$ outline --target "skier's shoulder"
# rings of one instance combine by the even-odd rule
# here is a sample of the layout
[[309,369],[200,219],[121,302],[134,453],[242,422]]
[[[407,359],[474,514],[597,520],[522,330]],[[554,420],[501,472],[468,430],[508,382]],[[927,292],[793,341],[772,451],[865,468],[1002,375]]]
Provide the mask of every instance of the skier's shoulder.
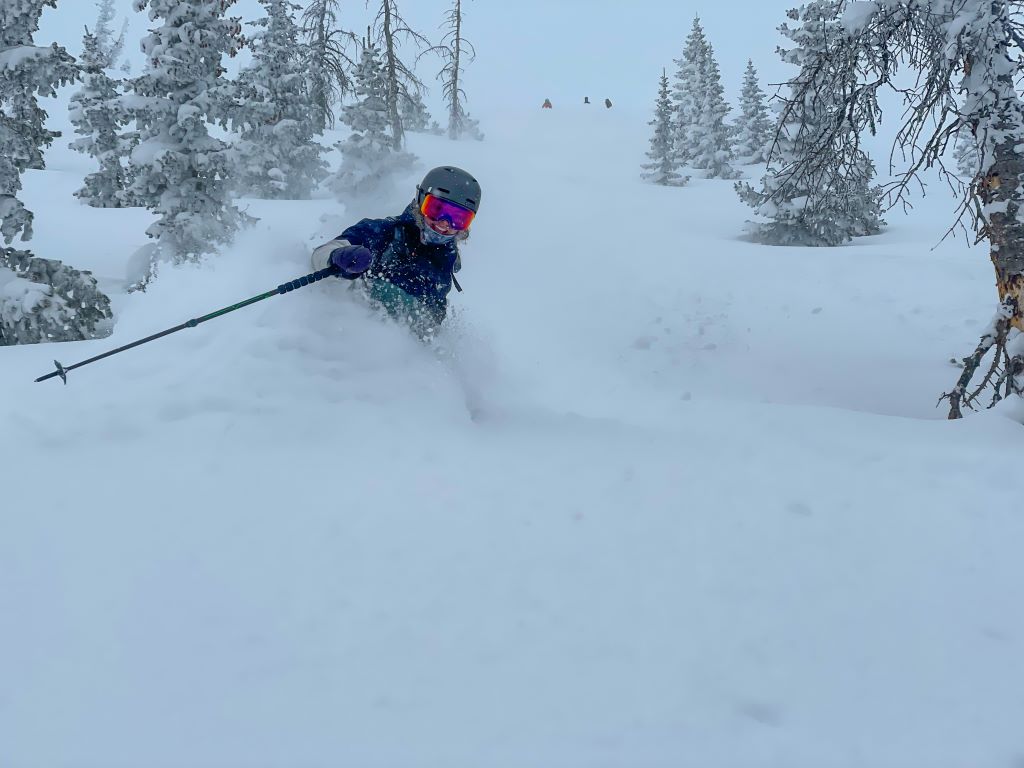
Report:
[[399,217],[391,217],[381,218],[364,218],[347,228],[342,234],[343,239],[349,239],[353,236],[360,237],[382,237],[390,235],[393,231],[396,225],[400,223]]

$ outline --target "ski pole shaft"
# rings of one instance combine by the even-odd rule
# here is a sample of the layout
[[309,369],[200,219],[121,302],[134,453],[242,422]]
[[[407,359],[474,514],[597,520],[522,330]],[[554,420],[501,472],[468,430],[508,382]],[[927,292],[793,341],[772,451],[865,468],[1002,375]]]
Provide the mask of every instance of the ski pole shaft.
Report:
[[280,285],[275,289],[258,295],[200,317],[189,320],[181,324],[77,363],[66,367],[55,359],[56,370],[36,379],[37,383],[58,376],[67,384],[67,373],[75,369],[188,328],[193,328],[200,324],[274,296],[284,294],[339,273],[336,267],[328,267]]

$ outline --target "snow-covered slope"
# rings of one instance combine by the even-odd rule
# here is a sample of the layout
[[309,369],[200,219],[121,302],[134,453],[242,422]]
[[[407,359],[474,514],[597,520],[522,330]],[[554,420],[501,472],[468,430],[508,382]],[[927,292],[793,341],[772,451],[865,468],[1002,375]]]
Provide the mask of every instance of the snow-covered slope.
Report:
[[[455,322],[434,350],[354,301],[342,282],[319,283],[71,373],[68,384],[31,382],[57,358],[68,364],[254,294],[308,271],[308,250],[349,220],[332,200],[249,204],[262,221],[228,252],[202,266],[166,270],[146,294],[116,295],[116,333],[106,341],[0,349],[0,763],[11,768],[225,766],[1009,766],[1024,753],[1019,484],[1013,483],[1024,439],[1013,406],[950,424],[931,406],[957,375],[947,359],[970,349],[994,301],[984,254],[950,242],[933,252],[948,204],[927,200],[914,220],[893,214],[889,232],[840,249],[763,248],[738,239],[746,212],[726,182],[696,180],[683,189],[650,188],[636,179],[648,127],[635,114],[581,107],[501,115],[482,144],[413,136],[422,168],[449,161],[474,170],[485,188],[481,212],[465,254]],[[28,174],[26,201],[37,212],[36,252],[92,268],[112,290],[143,235],[145,213],[83,209],[71,196],[83,161],[56,147],[47,172]],[[404,193],[378,212],[399,211]]]

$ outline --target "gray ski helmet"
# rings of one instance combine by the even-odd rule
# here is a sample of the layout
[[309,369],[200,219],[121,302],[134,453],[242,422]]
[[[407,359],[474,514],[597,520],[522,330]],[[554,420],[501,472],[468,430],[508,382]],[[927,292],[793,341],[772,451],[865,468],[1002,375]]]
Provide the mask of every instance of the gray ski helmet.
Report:
[[481,188],[477,180],[464,170],[453,166],[442,166],[430,170],[423,179],[418,188],[418,202],[422,203],[424,196],[430,194],[468,209],[476,213],[478,209],[481,192]]

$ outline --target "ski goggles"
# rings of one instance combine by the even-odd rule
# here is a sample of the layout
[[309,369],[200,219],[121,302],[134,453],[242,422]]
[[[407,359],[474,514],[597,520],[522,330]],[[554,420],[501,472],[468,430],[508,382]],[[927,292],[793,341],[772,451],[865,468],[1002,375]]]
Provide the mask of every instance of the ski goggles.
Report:
[[427,193],[420,205],[420,213],[429,220],[436,221],[446,220],[452,230],[461,231],[468,229],[475,216],[474,212],[464,207]]

